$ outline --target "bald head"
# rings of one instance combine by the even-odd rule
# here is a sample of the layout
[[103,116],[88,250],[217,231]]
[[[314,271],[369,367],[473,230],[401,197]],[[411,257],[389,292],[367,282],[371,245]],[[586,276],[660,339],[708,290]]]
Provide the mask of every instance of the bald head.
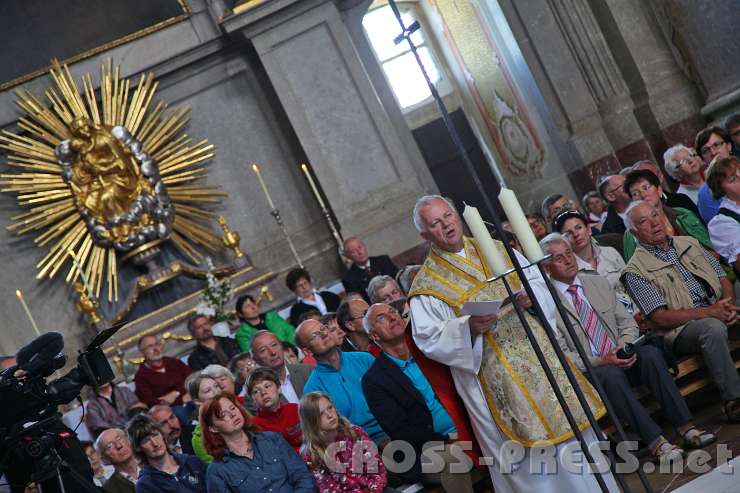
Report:
[[320,361],[335,350],[337,346],[337,339],[331,335],[328,326],[316,320],[310,319],[303,322],[297,327],[295,338],[296,342],[302,349],[305,353],[313,356]]

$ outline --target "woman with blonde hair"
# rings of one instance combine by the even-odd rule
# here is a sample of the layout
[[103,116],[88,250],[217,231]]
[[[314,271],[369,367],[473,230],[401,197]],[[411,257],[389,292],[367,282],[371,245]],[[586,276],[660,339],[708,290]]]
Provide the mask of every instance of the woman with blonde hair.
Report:
[[[352,424],[343,416],[338,413],[330,397],[322,392],[310,392],[301,397],[299,413],[304,442],[301,451],[301,456],[312,472],[321,493],[358,492],[390,492],[396,491],[387,487],[386,470],[373,441],[361,427]],[[326,457],[331,458],[331,463],[327,464]]]

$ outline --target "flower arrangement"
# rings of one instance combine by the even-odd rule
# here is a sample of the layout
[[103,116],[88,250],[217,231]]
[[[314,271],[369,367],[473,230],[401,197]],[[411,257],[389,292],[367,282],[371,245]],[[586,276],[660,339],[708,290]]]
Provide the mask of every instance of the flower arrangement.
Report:
[[212,322],[216,323],[226,321],[228,318],[225,308],[226,304],[230,299],[232,295],[232,291],[231,284],[228,278],[217,279],[213,273],[215,269],[211,258],[207,257],[205,261],[208,271],[206,275],[206,285],[201,297],[201,301],[195,308],[196,313],[209,317]]

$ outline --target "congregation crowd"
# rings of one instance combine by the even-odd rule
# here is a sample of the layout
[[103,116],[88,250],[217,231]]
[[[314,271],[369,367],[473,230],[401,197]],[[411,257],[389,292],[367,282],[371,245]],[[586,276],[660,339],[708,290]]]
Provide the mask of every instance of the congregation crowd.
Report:
[[[310,272],[297,268],[286,274],[286,286],[297,296],[287,321],[274,311],[261,312],[252,295],[241,296],[233,306],[241,324],[229,333],[215,333],[209,317],[195,314],[186,324],[197,346],[184,360],[163,355],[161,339],[147,334],[137,342],[144,361],[136,372],[133,386],[106,383],[85,403],[85,423],[96,440],[83,443],[98,485],[110,493],[179,492],[380,492],[419,482],[440,485],[447,492],[473,492],[471,470],[490,445],[457,375],[451,376],[445,365],[467,372],[475,356],[456,358],[435,353],[440,335],[430,335],[426,318],[460,316],[429,301],[429,293],[413,283],[428,264],[397,268],[388,256],[370,256],[362,240],[350,237],[343,248],[352,263],[343,277],[344,295],[314,289]],[[596,190],[585,195],[580,203],[562,194],[552,194],[527,218],[547,258],[544,266],[579,336],[573,341],[559,316],[555,325],[560,346],[587,378],[599,380],[617,415],[661,464],[684,456],[686,449],[706,447],[717,436],[694,425],[692,414],[675,382],[678,359],[699,353],[722,400],[720,404],[729,422],[740,422],[740,383],[727,334],[738,318],[734,286],[740,252],[740,158],[740,114],[721,127],[711,127],[697,134],[693,148],[678,144],[665,151],[663,166],[644,160],[598,181]],[[423,238],[440,251],[465,256],[468,246],[459,217],[451,203],[439,196],[426,196],[417,203],[413,219]],[[647,387],[676,433],[670,441],[633,389],[639,383]],[[468,346],[476,347],[476,337],[497,329],[495,317],[462,317]],[[409,443],[413,452],[407,467],[387,469],[389,445],[397,440]],[[619,358],[617,352],[644,333],[648,339],[628,358]],[[437,468],[425,467],[424,448],[434,443]],[[576,346],[585,348],[594,373],[588,373]],[[502,239],[518,250],[517,238],[508,230]],[[520,294],[515,301],[527,310],[533,302]],[[674,193],[662,169],[679,185]],[[445,355],[458,350],[457,342],[449,342]]]

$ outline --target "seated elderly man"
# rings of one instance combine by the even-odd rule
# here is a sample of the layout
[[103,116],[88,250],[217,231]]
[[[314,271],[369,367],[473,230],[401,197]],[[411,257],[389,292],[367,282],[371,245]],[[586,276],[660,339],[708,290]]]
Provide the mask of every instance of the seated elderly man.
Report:
[[[632,197],[633,201],[644,200],[660,210],[668,233],[672,236],[691,236],[695,238],[714,254],[708,232],[705,226],[698,217],[688,209],[678,208],[671,208],[665,205],[662,200],[662,191],[659,180],[655,174],[646,170],[634,170],[627,175],[624,184],[624,191]],[[637,246],[635,237],[627,230],[624,234],[624,259],[629,260]]]
[[304,389],[312,369],[309,365],[301,364],[286,364],[283,345],[274,333],[266,330],[260,330],[253,335],[250,342],[251,353],[256,363],[261,366],[274,370],[278,375],[281,381],[280,392],[289,403],[298,403],[303,394],[308,391]]
[[564,352],[584,371],[585,366],[576,349],[576,343],[584,349],[594,370],[594,377],[600,381],[618,416],[627,421],[661,463],[669,463],[683,456],[683,451],[666,440],[658,426],[633,392],[631,385],[643,384],[647,386],[669,420],[683,438],[683,445],[688,448],[701,448],[716,440],[714,435],[697,429],[692,423],[689,410],[669,372],[661,351],[653,345],[636,346],[636,353],[628,358],[619,358],[618,352],[625,344],[633,342],[639,335],[637,324],[621,303],[617,303],[617,295],[607,279],[594,272],[580,272],[576,257],[568,242],[560,234],[552,233],[539,242],[544,251],[552,256],[543,266],[551,278],[578,336],[578,341],[573,341],[565,329],[562,319],[558,324],[558,341]]
[[95,441],[95,448],[104,463],[113,466],[115,471],[112,475],[103,485],[103,490],[107,493],[134,493],[139,474],[139,468],[133,453],[131,444],[126,433],[121,428],[111,428],[102,432]]
[[296,342],[305,353],[315,358],[317,362],[304,388],[304,392],[320,391],[330,395],[337,410],[353,424],[362,427],[377,444],[386,444],[388,438],[369,409],[362,390],[361,380],[376,358],[365,352],[344,352],[339,349],[335,338],[329,334],[328,327],[315,320],[306,320],[299,325],[296,332]]
[[733,287],[718,262],[704,250],[700,243],[692,237],[670,236],[666,231],[666,225],[660,210],[646,201],[636,201],[627,210],[627,222],[629,229],[637,239],[638,247],[626,266],[622,279],[631,297],[658,332],[664,334],[666,346],[677,356],[701,353],[724,402],[724,410],[730,422],[740,422],[740,380],[728,347],[728,326],[736,322],[738,316]]
[[359,292],[366,296],[366,292],[369,282],[374,276],[381,275],[386,275],[394,277],[398,271],[398,269],[388,255],[375,256],[370,257],[366,246],[358,237],[351,237],[344,241],[343,250],[345,255],[352,263],[342,278],[342,283],[346,292]]
[[[441,484],[447,493],[467,492],[472,493],[473,489],[469,473],[459,473],[456,469],[469,470],[472,464],[468,462],[455,466],[464,455],[459,450],[457,455],[450,451],[457,436],[457,430],[452,419],[442,404],[411,354],[405,335],[406,323],[394,308],[384,303],[377,303],[370,307],[363,319],[363,325],[368,335],[382,347],[383,351],[362,378],[362,388],[370,410],[391,440],[403,440],[412,445],[415,451],[416,460],[412,468],[401,476],[404,481],[416,482],[420,480],[426,483]],[[444,449],[436,452],[444,462],[444,469],[438,474],[425,473],[422,463],[422,451],[428,442],[445,442]]]

